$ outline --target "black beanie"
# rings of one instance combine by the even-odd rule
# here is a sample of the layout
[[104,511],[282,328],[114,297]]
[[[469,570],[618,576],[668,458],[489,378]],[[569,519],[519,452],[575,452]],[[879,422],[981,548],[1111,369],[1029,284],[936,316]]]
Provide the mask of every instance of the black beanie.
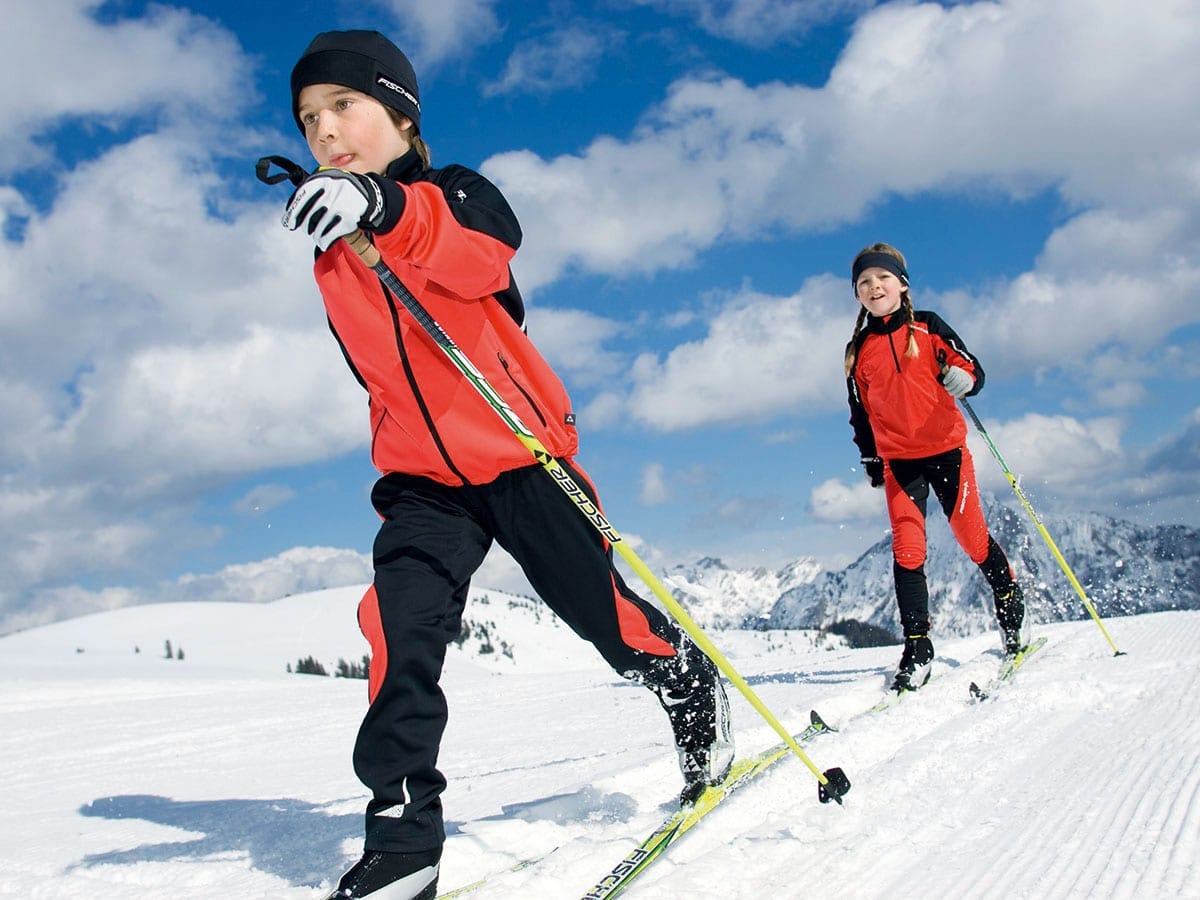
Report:
[[325,32],[315,36],[291,72],[292,113],[302,133],[304,129],[298,115],[298,100],[300,92],[306,86],[325,83],[345,86],[370,96],[411,119],[417,132],[420,128],[420,106],[416,76],[409,60],[391,41],[377,31],[352,30]]

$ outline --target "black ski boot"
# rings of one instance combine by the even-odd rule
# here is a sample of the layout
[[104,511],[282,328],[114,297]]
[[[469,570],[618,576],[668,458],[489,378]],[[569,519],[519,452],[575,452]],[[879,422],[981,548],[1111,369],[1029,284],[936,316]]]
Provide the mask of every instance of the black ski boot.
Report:
[[1006,657],[1014,656],[1027,645],[1028,641],[1023,631],[1024,615],[1025,611],[1023,591],[1014,581],[1007,589],[994,592],[995,611],[1001,630],[1004,653]]
[[431,850],[413,853],[386,852],[366,850],[361,859],[342,876],[335,891],[328,896],[327,900],[349,900],[353,898],[371,898],[375,900],[432,900],[436,897],[439,868],[442,849],[438,847]]
[[689,641],[671,658],[662,659],[644,678],[644,683],[656,693],[670,720],[684,784],[680,797],[681,806],[693,803],[707,787],[721,782],[731,769],[735,750],[728,699],[716,665]]
[[919,689],[929,680],[935,650],[927,634],[919,635],[906,635],[902,655],[890,688],[897,693]]

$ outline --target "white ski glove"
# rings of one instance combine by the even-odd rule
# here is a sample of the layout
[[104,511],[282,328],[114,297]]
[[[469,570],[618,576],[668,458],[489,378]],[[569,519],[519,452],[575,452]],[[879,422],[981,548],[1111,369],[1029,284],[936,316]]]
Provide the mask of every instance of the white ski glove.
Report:
[[334,241],[359,229],[376,227],[383,221],[385,201],[382,187],[370,177],[331,168],[318,171],[305,180],[295,191],[289,201],[281,223],[290,230],[295,231],[303,227],[321,250],[327,250]]
[[949,394],[957,399],[963,398],[974,386],[976,380],[967,372],[958,366],[949,366],[944,372],[942,378],[943,387]]

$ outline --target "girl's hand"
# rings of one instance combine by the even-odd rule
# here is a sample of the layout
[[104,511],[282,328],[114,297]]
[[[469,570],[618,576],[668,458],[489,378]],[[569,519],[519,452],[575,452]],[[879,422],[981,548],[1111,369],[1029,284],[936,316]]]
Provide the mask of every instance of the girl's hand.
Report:
[[961,368],[956,366],[950,366],[943,370],[941,381],[944,388],[954,398],[961,399],[974,387],[975,381],[971,375]]
[[877,488],[884,486],[884,464],[882,459],[878,457],[865,457],[860,460],[868,480],[872,487]]
[[384,220],[385,204],[384,193],[379,183],[368,177],[333,168],[321,169],[309,177],[296,189],[289,201],[281,223],[290,230],[295,231],[303,227],[321,250],[327,250],[334,241],[359,229],[376,227]]

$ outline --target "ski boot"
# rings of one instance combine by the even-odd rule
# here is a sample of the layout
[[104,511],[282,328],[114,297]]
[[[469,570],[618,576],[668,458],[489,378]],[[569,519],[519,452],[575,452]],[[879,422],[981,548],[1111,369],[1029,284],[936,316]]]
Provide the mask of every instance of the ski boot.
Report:
[[919,689],[929,680],[935,650],[927,634],[906,635],[901,658],[889,689],[897,693]]
[[1001,630],[1004,656],[1013,657],[1028,644],[1028,637],[1023,628],[1025,608],[1023,591],[1014,581],[1008,589],[995,592],[994,597],[996,614]]
[[432,900],[436,897],[438,876],[442,849],[438,847],[431,850],[413,853],[388,852],[365,850],[362,858],[342,876],[336,888],[325,900],[349,900],[353,898],[371,898],[375,900]]
[[684,784],[680,797],[681,806],[694,803],[707,787],[721,782],[730,770],[734,757],[734,747],[728,699],[716,665],[694,645],[689,642],[679,649],[675,657],[664,659],[648,673],[643,681],[656,693],[670,720]]

